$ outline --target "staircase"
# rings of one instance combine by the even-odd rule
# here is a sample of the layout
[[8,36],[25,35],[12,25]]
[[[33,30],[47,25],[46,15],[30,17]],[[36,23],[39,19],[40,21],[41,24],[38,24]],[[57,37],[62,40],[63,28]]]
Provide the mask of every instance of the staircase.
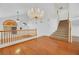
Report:
[[59,23],[57,30],[51,35],[51,37],[55,37],[61,39],[68,39],[69,37],[69,20],[61,20]]

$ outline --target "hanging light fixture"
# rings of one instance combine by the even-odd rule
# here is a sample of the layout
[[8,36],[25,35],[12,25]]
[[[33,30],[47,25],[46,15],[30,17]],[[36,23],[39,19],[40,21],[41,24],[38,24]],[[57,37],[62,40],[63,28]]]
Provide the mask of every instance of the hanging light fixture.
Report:
[[42,19],[44,15],[44,11],[39,9],[40,8],[30,8],[32,9],[28,10],[28,16],[32,19],[37,22],[38,21],[42,21]]
[[19,16],[19,11],[17,11],[17,19],[16,19],[18,23],[20,21]]

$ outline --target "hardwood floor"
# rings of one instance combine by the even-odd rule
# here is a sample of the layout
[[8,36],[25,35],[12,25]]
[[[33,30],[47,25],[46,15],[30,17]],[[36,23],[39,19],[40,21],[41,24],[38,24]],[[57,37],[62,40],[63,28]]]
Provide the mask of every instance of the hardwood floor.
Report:
[[79,55],[79,46],[77,42],[77,46],[75,42],[75,44],[71,43],[73,44],[69,43],[68,43],[64,41],[57,40],[56,38],[52,38],[47,36],[41,36],[43,37],[35,38],[35,39],[24,42],[11,46],[0,49],[0,54],[3,55],[75,55],[73,54]]

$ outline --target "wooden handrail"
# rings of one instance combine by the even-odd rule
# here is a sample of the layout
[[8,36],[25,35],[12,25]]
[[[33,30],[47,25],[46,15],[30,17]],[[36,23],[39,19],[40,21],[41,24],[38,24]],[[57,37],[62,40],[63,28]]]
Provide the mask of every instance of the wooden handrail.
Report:
[[18,40],[23,40],[23,38],[27,38],[30,37],[38,35],[37,34],[37,29],[26,29],[24,30],[0,30],[0,37],[1,35],[0,40],[0,44],[3,45],[6,43],[10,43]]
[[37,29],[26,29],[24,30],[0,30],[0,32],[7,32],[18,31],[31,31],[36,30],[37,32]]

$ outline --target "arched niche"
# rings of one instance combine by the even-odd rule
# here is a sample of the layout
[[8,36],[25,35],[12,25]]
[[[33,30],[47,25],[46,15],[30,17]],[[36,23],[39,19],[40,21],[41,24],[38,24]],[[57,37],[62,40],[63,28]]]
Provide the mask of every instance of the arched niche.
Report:
[[[4,30],[16,30],[17,29],[17,25],[16,21],[12,20],[8,19],[10,20],[6,20],[3,22],[3,26]],[[15,31],[14,33],[16,33]]]

